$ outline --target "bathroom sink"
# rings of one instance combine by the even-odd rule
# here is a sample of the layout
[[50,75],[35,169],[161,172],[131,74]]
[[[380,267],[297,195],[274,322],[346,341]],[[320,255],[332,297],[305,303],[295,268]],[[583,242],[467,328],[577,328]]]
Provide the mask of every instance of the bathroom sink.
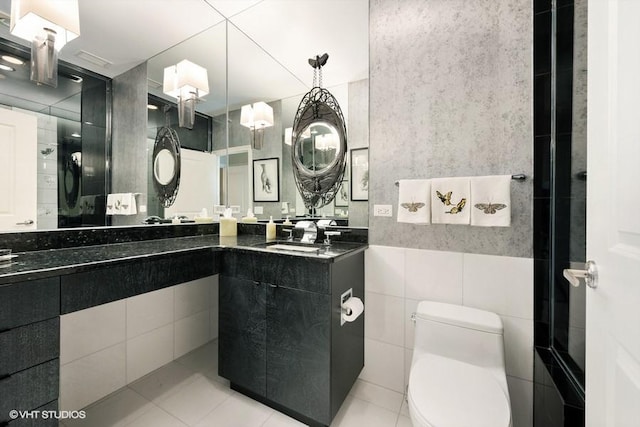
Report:
[[309,245],[282,244],[274,244],[266,247],[269,249],[274,250],[281,250],[301,252],[308,253],[317,253],[320,249],[320,248]]
[[305,253],[316,253],[322,249],[322,245],[308,244],[301,243],[297,242],[285,241],[274,241],[270,242],[263,242],[253,245],[260,247],[264,247],[268,249],[273,250],[289,251]]

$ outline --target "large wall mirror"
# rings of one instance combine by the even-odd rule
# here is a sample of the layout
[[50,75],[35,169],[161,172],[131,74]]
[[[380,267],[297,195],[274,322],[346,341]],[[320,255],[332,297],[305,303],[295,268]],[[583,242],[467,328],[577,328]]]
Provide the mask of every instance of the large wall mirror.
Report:
[[[25,108],[9,97],[13,88],[9,76],[0,78],[0,108],[20,108],[52,118],[52,111],[75,100],[71,118],[57,116],[56,142],[49,148],[39,146],[33,159],[56,171],[57,179],[44,178],[35,170],[38,190],[38,218],[31,230],[63,227],[140,224],[142,216],[172,217],[179,215],[191,217],[205,208],[211,213],[215,205],[237,206],[240,215],[251,208],[260,219],[291,217],[307,214],[294,182],[291,161],[291,147],[287,136],[301,98],[312,86],[313,70],[307,63],[308,58],[329,50],[330,58],[324,70],[324,86],[336,97],[345,114],[350,150],[368,146],[368,0],[327,1],[247,0],[232,2],[217,0],[185,0],[173,6],[159,1],[155,13],[143,13],[142,6],[131,9],[125,1],[117,0],[92,9],[81,5],[81,26],[86,28],[79,38],[82,49],[70,45],[61,51],[61,71],[66,61],[91,71],[81,74],[81,69],[72,65],[67,73],[84,77],[83,89],[67,96],[49,97],[47,88],[24,81],[18,98],[23,99],[30,93],[30,102],[39,104],[38,108]],[[146,156],[146,165],[140,159],[134,168],[143,169],[147,179],[147,189],[139,190],[146,213],[116,220],[105,215],[104,196],[117,189],[111,186],[123,178],[109,175],[127,173],[110,165],[108,156],[117,154],[119,144],[132,144],[115,133],[110,147],[111,131],[107,123],[111,80],[116,81],[130,69],[145,63],[146,85],[150,105],[155,101],[159,109],[146,111],[146,141],[140,141],[140,156]],[[185,58],[208,69],[210,92],[196,106],[200,127],[192,131],[177,129],[182,148],[180,188],[172,207],[164,207],[154,199],[152,151],[158,128],[166,124],[167,116],[163,104],[175,107],[175,100],[162,93],[162,69]],[[274,124],[264,131],[264,147],[260,150],[251,148],[251,132],[239,123],[241,106],[266,101],[274,110]],[[276,201],[256,201],[253,192],[254,160],[280,158],[277,180],[280,198]],[[316,214],[347,218],[351,226],[367,226],[368,206],[367,201],[352,201],[347,194],[340,203],[331,203]],[[121,30],[101,21],[113,15],[111,8],[121,8],[128,22],[139,14],[138,28],[144,22],[150,31],[139,28],[125,40]],[[100,53],[109,59],[138,52],[138,43],[150,45],[153,53],[144,58],[123,59],[110,65],[96,66],[79,53]],[[189,17],[190,26],[158,37],[151,29],[162,27],[156,21],[173,15]],[[316,27],[308,24],[308,15],[331,22],[336,31],[315,33]],[[112,37],[107,50],[97,50],[97,31],[102,39]],[[106,100],[100,106],[86,102],[97,92]],[[0,25],[0,38],[17,43],[8,33],[8,28]],[[40,190],[47,185],[51,186],[50,198],[40,197]],[[0,11],[10,8],[10,0],[0,0]],[[101,115],[102,120],[84,120],[88,113]],[[80,137],[69,136],[64,149],[60,142],[63,133]],[[28,60],[28,47],[18,48]],[[0,225],[0,231],[16,230]],[[76,211],[66,205],[75,201]],[[52,220],[43,220],[47,211]],[[178,42],[168,37],[183,37]],[[146,8],[154,2],[144,2]],[[123,124],[111,123],[112,128]]]

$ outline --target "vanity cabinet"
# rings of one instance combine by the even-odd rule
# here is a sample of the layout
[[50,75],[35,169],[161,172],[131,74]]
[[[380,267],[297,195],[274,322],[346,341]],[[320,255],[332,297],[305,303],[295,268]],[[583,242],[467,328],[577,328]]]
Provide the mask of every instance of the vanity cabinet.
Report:
[[234,383],[252,392],[262,395],[266,395],[266,286],[260,282],[221,275],[219,281],[219,349],[220,355],[218,363],[219,375],[229,379],[233,379]]
[[355,296],[364,297],[364,254],[360,252],[332,262],[323,262],[313,258],[264,253],[255,254],[232,253],[226,254],[220,279],[219,296],[219,374],[230,380],[233,388],[288,414],[310,425],[329,425],[348,393],[364,365],[364,316],[360,316],[356,321],[340,326],[340,295],[351,288]]
[[32,411],[43,407],[57,409],[57,402],[59,387],[59,333],[60,291],[59,278],[51,278],[17,283],[0,286],[0,425],[28,425],[28,422],[36,422],[40,426],[57,425],[57,420],[34,419],[10,421],[9,410]]

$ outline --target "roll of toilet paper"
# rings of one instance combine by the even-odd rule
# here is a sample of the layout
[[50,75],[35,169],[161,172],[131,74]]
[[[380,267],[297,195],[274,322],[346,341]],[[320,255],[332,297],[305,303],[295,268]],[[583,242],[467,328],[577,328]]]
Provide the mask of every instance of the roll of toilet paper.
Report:
[[358,318],[362,314],[364,310],[364,306],[362,300],[356,297],[351,297],[342,304],[343,309],[342,316],[345,322],[352,322]]

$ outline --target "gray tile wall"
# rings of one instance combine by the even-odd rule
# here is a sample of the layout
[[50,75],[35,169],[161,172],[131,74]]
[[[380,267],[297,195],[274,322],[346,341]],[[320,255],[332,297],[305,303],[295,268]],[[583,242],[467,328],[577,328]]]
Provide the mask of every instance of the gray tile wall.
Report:
[[[348,84],[348,144],[349,150],[359,148],[369,147],[369,79],[359,80]],[[349,225],[356,227],[368,227],[369,203],[365,201],[353,201],[349,200]],[[345,173],[345,179],[350,179],[349,173]]]
[[[146,203],[147,181],[147,105],[147,66],[146,62],[112,79],[113,81],[112,147],[111,165],[112,171],[112,193],[142,193],[138,198],[138,202]],[[112,225],[124,225],[141,224],[147,213],[139,213],[135,215],[114,215],[112,221]]]
[[393,184],[397,179],[523,173],[532,176],[532,6],[529,0],[407,0],[400,2],[370,0],[370,204],[394,204],[394,218],[369,217],[370,243],[381,245],[524,257],[532,257],[532,180],[512,184],[512,226],[508,228],[487,228],[453,225],[411,225],[396,223],[397,187]]

